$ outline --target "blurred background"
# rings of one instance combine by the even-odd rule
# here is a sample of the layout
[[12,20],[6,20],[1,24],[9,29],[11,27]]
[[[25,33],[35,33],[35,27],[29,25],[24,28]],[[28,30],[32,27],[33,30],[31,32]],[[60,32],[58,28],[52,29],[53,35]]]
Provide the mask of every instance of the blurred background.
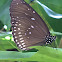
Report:
[[[56,45],[56,48],[62,48],[62,0],[58,1],[60,0],[25,0],[36,12],[40,15],[47,25],[51,34],[57,37],[56,38],[55,45],[53,41],[52,45],[54,48]],[[10,11],[9,13],[10,4],[12,0],[0,0],[0,51],[5,51],[13,49],[18,49],[13,41],[12,33],[11,26]],[[0,62],[4,62],[6,61],[2,61]],[[50,46],[51,48],[51,45],[47,45]],[[12,62],[11,60],[10,62]]]

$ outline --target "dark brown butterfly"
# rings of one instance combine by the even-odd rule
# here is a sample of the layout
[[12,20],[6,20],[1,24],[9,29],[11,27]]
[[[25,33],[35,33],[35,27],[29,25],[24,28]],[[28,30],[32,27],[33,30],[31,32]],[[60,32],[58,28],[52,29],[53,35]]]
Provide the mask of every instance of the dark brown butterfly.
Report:
[[12,2],[10,8],[11,23],[12,27],[12,32],[14,39],[15,42],[18,47],[23,50],[29,50],[29,48],[27,47],[34,46],[38,46],[52,43],[55,39],[56,37],[55,36],[51,36],[49,32],[49,30],[47,26],[43,20],[32,7],[28,6],[30,5],[28,4],[23,0],[12,0]]

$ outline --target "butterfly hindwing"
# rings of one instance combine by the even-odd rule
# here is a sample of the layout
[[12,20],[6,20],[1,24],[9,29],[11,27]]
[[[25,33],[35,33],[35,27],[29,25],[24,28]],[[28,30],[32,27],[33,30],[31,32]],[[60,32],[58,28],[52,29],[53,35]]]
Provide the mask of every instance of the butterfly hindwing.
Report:
[[20,46],[22,50],[23,48],[23,50],[27,48],[28,47],[33,45],[33,46],[37,44],[37,43],[44,42],[45,44],[44,39],[44,37],[49,34],[49,32],[48,28],[43,20],[36,12],[36,11],[33,10],[29,5],[30,4],[28,4],[23,0],[13,0],[10,7],[10,14],[11,18],[12,30],[13,35],[14,39],[14,40],[18,46],[19,48]]

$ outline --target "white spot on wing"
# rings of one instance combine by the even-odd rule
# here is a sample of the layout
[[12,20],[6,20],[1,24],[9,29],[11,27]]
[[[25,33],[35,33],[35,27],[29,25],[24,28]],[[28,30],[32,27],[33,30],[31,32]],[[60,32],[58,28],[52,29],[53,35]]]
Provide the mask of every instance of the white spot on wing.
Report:
[[13,18],[12,18],[13,20],[15,19]]
[[31,34],[31,32],[28,33]]
[[17,38],[16,35],[15,38]]
[[32,26],[31,24],[31,28],[34,28],[33,24]]
[[28,30],[27,29],[27,31],[28,31]]
[[14,23],[13,21],[12,23]]
[[17,26],[17,24],[14,25]]
[[21,25],[20,23],[19,25]]
[[29,38],[28,36],[27,38]]
[[22,42],[24,42],[24,40],[19,41]]
[[17,18],[19,18],[18,15]]
[[16,28],[15,26],[14,28]]
[[16,43],[19,44],[19,42]]
[[15,29],[14,31],[16,31]]
[[17,39],[16,42],[18,41]]
[[26,47],[26,45],[23,45],[23,47]]
[[22,45],[25,45],[25,43],[22,43]]
[[28,10],[30,10],[29,7]]
[[25,15],[28,15],[26,12]]
[[20,20],[19,19],[19,21],[20,21]]
[[21,45],[18,46],[21,47]]
[[17,21],[16,23],[18,23]]
[[27,35],[26,32],[25,35]]
[[23,48],[22,45],[21,48]]
[[35,13],[35,11],[32,12]]
[[35,20],[35,18],[31,18],[31,20]]
[[23,3],[25,3],[24,1]]
[[29,27],[28,29],[30,29]]
[[18,6],[18,3],[17,4]]
[[20,30],[20,28],[17,29]]
[[22,35],[19,35],[19,37],[22,37]]
[[21,1],[21,3],[22,3],[22,2]]
[[20,38],[21,41],[23,38]]
[[13,34],[16,35],[16,33]]
[[21,32],[17,33],[20,34],[21,34]]

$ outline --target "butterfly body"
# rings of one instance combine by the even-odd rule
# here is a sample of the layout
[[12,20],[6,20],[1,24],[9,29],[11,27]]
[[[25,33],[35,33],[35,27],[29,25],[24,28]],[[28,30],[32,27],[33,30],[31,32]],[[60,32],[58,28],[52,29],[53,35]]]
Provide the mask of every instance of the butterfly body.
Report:
[[[28,6],[30,5],[28,4],[23,0],[12,0],[12,2],[10,8],[11,23],[12,27],[12,32],[14,39],[15,42],[18,47],[23,50],[28,50],[29,48],[28,47],[32,46],[41,45],[48,44],[46,40],[47,36],[46,38],[47,35],[49,39],[50,35],[50,33],[48,28],[44,21],[43,20],[32,7]],[[55,38],[55,36],[53,40],[54,42]],[[49,42],[50,43],[53,41]],[[51,38],[53,38],[52,36]]]

